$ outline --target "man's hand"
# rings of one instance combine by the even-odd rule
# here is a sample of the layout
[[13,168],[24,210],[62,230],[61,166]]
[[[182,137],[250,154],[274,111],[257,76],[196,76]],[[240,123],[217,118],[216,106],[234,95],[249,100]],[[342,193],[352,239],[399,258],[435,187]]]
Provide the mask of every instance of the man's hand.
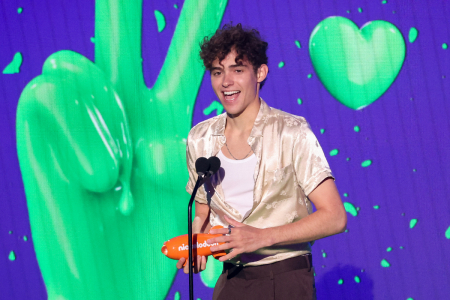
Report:
[[265,230],[246,225],[230,218],[225,215],[225,219],[229,224],[233,226],[229,235],[224,234],[228,234],[229,229],[227,228],[211,230],[210,234],[223,234],[225,236],[210,239],[206,241],[208,244],[225,242],[227,244],[211,247],[211,251],[217,251],[231,249],[229,253],[218,259],[222,262],[229,260],[240,254],[253,252],[259,249],[270,245],[270,237]]
[[[193,259],[194,268],[193,269],[193,273],[198,273],[205,270],[206,269],[207,257],[197,255],[196,259]],[[188,263],[185,264],[186,260],[186,258],[182,257],[177,263],[176,267],[179,269],[183,268],[183,264],[184,265],[184,269],[183,270],[185,274],[188,274],[189,272]]]

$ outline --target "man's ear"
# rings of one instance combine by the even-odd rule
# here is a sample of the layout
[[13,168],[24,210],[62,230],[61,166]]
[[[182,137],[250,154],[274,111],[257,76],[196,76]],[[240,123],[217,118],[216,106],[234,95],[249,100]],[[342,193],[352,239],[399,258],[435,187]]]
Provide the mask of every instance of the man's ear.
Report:
[[268,72],[268,66],[265,64],[263,64],[258,68],[257,73],[257,82],[260,83],[266,79]]

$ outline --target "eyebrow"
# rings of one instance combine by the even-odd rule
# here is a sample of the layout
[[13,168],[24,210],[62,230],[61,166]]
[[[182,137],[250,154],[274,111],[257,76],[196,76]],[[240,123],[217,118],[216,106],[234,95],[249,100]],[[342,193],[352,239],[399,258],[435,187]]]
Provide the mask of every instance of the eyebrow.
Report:
[[[248,65],[240,64],[234,64],[236,65],[231,65],[227,68],[231,68],[244,67],[248,68]],[[221,70],[224,68],[218,67],[213,67],[208,70],[211,72],[215,70]]]

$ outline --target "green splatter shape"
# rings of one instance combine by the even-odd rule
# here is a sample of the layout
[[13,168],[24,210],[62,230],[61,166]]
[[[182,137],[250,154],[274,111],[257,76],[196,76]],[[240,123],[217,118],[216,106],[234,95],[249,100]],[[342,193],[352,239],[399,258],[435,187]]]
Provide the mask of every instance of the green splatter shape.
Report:
[[363,167],[367,167],[371,165],[372,164],[372,160],[366,160],[362,162],[361,165]]
[[326,258],[327,256],[327,255],[324,251],[322,254],[323,258]]
[[22,55],[20,52],[16,52],[14,56],[12,61],[4,68],[3,73],[4,74],[13,74],[18,73],[20,72],[20,68],[23,60]]
[[330,151],[330,156],[334,156],[338,154],[339,152],[339,150],[338,149],[334,149]]
[[345,282],[344,281],[343,279],[339,279],[338,284],[341,285]]
[[442,45],[442,49],[444,49],[444,50],[448,48],[448,47],[447,43],[443,43]]
[[344,202],[343,205],[344,203],[344,207],[346,211],[346,212],[350,213],[354,217],[358,215],[358,211],[357,210],[353,204],[348,202]]
[[180,300],[181,298],[180,292],[178,291],[177,291],[174,296],[174,300]]
[[348,13],[350,13],[350,10],[345,11]]
[[312,78],[313,75],[312,74],[308,74],[307,77],[308,79]]
[[20,6],[17,10],[18,14],[21,14],[23,12],[23,8],[21,7]]
[[408,300],[415,300],[411,297],[410,297],[408,298],[406,299]]
[[11,261],[15,261],[16,260],[16,256],[14,252],[15,251],[11,251],[9,254],[8,259]]
[[216,114],[219,115],[223,112],[224,109],[222,104],[221,103],[217,101],[213,101],[208,107],[203,110],[203,114],[206,115],[212,114],[210,113],[215,110],[216,110]]
[[343,193],[344,197],[348,197],[348,193],[344,193],[344,195]]
[[302,104],[302,100],[303,99],[299,98],[298,97],[297,102],[300,106]]
[[323,134],[325,131],[325,129],[320,129],[320,133]]
[[25,241],[29,241],[28,240],[27,236],[23,236],[23,240]]
[[372,207],[375,209],[379,209],[379,205],[376,205]]
[[285,66],[285,64],[282,60],[278,65],[279,68],[281,68]]
[[410,222],[409,226],[411,229],[415,227],[418,221],[418,219],[411,219]]
[[355,276],[354,279],[356,283],[360,283],[361,281],[359,276]]
[[95,37],[91,37],[90,39],[91,43],[95,43]]
[[392,247],[388,247],[386,250],[387,252],[391,252],[392,251]]
[[416,169],[413,169],[413,172],[416,172]]
[[178,5],[176,4],[174,4],[174,8],[177,9],[178,9]]
[[411,43],[415,42],[415,39],[416,41],[418,35],[418,31],[415,27],[411,27],[409,32],[408,39],[409,37],[409,42]]
[[297,40],[296,39],[295,44],[297,47],[298,48],[300,49],[301,47],[301,45],[299,41]]
[[12,231],[7,232],[10,234],[11,234],[14,232]]
[[450,239],[450,226],[449,226],[446,231],[445,233],[445,237],[448,239]]
[[402,246],[398,247],[401,249],[404,249],[404,247]]
[[381,265],[383,267],[390,267],[390,264],[387,260],[383,259],[382,258]]
[[382,4],[386,4],[387,2],[387,0],[383,0],[382,3]]
[[207,263],[208,265],[206,269],[200,273],[201,280],[205,286],[209,287],[210,288],[214,288],[217,281],[223,269],[223,263],[218,260],[214,259],[211,256]]
[[360,131],[360,127],[358,126],[354,126],[354,130],[355,132],[359,132]]
[[350,161],[350,158],[348,157],[345,159],[348,161]]
[[154,12],[155,17],[157,22],[158,32],[162,32],[164,29],[166,25],[166,21],[164,16],[160,11],[156,10]]
[[358,8],[358,12],[361,13],[363,12],[362,8]]

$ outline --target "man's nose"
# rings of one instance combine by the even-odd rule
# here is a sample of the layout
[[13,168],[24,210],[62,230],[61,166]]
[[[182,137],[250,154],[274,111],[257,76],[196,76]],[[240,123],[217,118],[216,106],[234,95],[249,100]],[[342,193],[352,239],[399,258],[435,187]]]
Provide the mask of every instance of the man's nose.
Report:
[[233,80],[231,74],[227,72],[227,73],[224,74],[222,85],[226,88],[232,85],[233,85]]

